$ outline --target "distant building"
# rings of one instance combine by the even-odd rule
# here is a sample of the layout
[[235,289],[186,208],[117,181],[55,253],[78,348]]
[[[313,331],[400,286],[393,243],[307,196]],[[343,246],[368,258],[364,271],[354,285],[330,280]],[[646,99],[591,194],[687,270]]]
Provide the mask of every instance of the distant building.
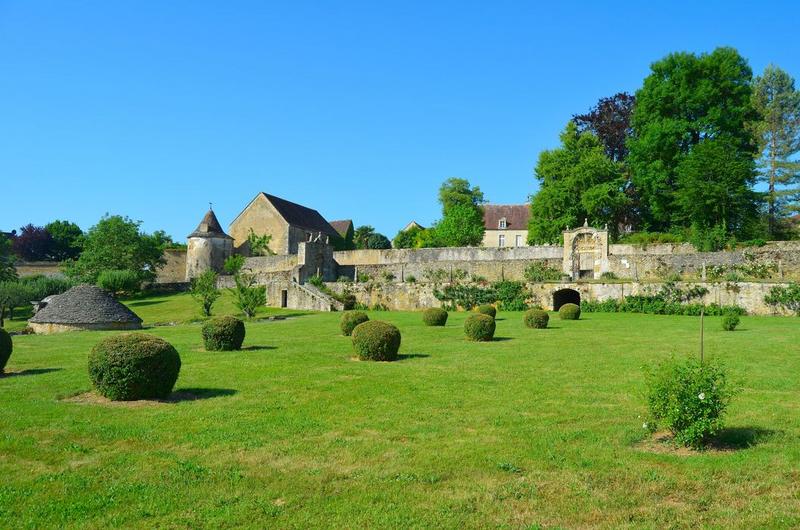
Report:
[[0,231],[0,235],[4,236],[7,239],[13,239],[16,235],[16,230],[12,230],[11,232],[6,232]]
[[424,227],[415,221],[413,220],[407,224],[401,231],[406,232],[412,229],[426,230],[425,229],[425,227]]
[[518,247],[527,246],[528,226],[530,212],[528,204],[512,205],[496,205],[488,204],[483,206],[484,210],[484,225],[485,231],[482,245],[486,247]]
[[334,248],[337,250],[349,250],[355,248],[353,243],[354,231],[354,225],[351,219],[344,220],[340,220],[332,221],[329,223],[334,229],[339,234],[340,238],[333,241]]
[[270,234],[271,238],[269,245],[271,251],[279,255],[296,254],[298,250],[298,243],[320,239],[333,245],[340,236],[336,229],[315,210],[266,193],[260,192],[230,224],[229,233],[233,238],[236,252],[248,255],[247,238],[251,229],[258,235]]

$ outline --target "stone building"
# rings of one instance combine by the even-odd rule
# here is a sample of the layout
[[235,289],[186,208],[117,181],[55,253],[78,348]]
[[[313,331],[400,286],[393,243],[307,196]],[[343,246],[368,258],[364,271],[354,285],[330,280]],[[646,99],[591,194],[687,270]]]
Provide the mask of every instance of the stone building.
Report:
[[37,335],[79,330],[129,330],[140,329],[142,320],[126,306],[114,299],[112,295],[99,287],[88,285],[80,285],[71,288],[62,294],[49,297],[38,304],[38,309],[36,313],[29,321],[29,325]]
[[340,220],[332,221],[329,223],[336,231],[341,236],[333,241],[333,245],[336,250],[350,250],[355,248],[353,243],[354,233],[354,225],[351,219],[347,219],[345,220]]
[[246,240],[251,230],[258,235],[270,234],[271,238],[269,249],[277,255],[297,254],[298,244],[319,238],[326,239],[332,244],[341,235],[315,210],[263,192],[255,196],[239,215],[234,219],[229,228],[230,234],[233,238],[233,245],[236,252],[245,255],[251,255]]
[[520,247],[527,246],[528,222],[530,212],[528,204],[512,205],[496,205],[488,204],[483,206],[484,212],[484,225],[485,231],[482,246],[487,247]]
[[214,212],[210,209],[205,215],[196,229],[187,238],[187,245],[185,275],[186,281],[190,281],[204,272],[210,269],[218,272],[222,271],[225,260],[233,254],[233,238],[224,232]]

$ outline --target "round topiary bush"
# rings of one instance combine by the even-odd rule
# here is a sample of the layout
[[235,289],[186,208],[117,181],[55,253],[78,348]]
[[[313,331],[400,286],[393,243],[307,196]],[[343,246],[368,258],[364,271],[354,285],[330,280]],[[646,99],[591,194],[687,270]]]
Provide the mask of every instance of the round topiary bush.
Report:
[[380,321],[368,321],[360,324],[355,327],[352,332],[352,342],[360,360],[389,361],[397,360],[397,355],[401,342],[401,335],[399,330],[395,325]]
[[245,337],[245,326],[243,321],[233,316],[222,316],[205,322],[202,327],[202,335],[206,351],[223,351],[240,350]]
[[561,306],[559,310],[559,315],[560,319],[565,320],[579,320],[581,312],[580,307],[576,304],[568,303]]
[[428,326],[443,326],[446,324],[448,317],[448,313],[446,310],[439,308],[428,308],[423,313],[423,322]]
[[496,327],[495,319],[488,315],[478,313],[469,316],[465,321],[464,326],[464,330],[465,334],[469,340],[478,341],[492,341]]
[[109,399],[127,401],[141,399],[157,399],[166,398],[171,392],[178,377],[181,365],[180,356],[173,346],[161,338],[141,333],[113,335],[101,341],[89,353],[88,369],[91,380],[98,392]]
[[348,311],[343,313],[340,322],[340,327],[343,335],[347,336],[351,335],[355,327],[362,323],[369,321],[369,317],[365,313],[358,311]]
[[477,307],[477,312],[480,314],[487,315],[493,318],[496,318],[496,309],[493,305],[485,304]]
[[8,332],[4,329],[0,327],[0,374],[4,372],[4,369],[11,355],[13,349],[13,345],[11,337]]
[[725,315],[722,321],[722,326],[725,331],[734,331],[739,324],[740,320],[739,315],[729,314]]
[[524,319],[525,324],[528,328],[541,329],[547,328],[549,321],[549,315],[546,311],[538,309],[532,309],[525,312]]

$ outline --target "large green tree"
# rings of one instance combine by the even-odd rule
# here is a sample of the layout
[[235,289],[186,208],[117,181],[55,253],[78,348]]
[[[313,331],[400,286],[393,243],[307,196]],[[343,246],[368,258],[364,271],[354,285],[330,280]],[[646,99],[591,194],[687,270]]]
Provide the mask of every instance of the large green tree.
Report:
[[[651,73],[644,81],[643,87],[636,93],[636,104],[632,119],[633,136],[628,141],[629,154],[627,159],[634,187],[641,199],[641,217],[644,229],[662,231],[693,226],[711,230],[704,223],[722,221],[701,216],[690,205],[695,188],[686,184],[692,180],[678,174],[698,165],[690,159],[695,148],[700,144],[719,143],[717,147],[705,147],[699,158],[703,158],[704,174],[709,186],[716,188],[729,185],[736,191],[749,184],[755,171],[753,158],[758,148],[750,124],[757,117],[752,104],[751,70],[744,58],[734,48],[719,48],[708,54],[673,53],[651,65]],[[736,224],[727,224],[724,230],[738,235],[750,224],[741,221],[753,212],[753,204],[736,200],[730,207],[743,209],[739,212],[727,212],[725,217],[738,220]],[[709,160],[721,160],[716,155],[724,149],[737,164],[737,182],[731,182],[729,176],[723,174],[727,167],[708,167]],[[750,159],[750,171],[738,164],[746,166]]]
[[94,283],[101,272],[108,270],[129,270],[135,272],[143,280],[150,280],[154,278],[158,269],[165,263],[163,252],[173,241],[162,231],[157,231],[152,234],[146,234],[140,228],[141,222],[117,215],[107,215],[87,232],[84,239],[83,251],[78,259],[67,263],[66,274],[79,281]]
[[577,226],[587,219],[594,225],[608,224],[610,232],[616,233],[618,222],[622,217],[629,200],[624,191],[626,181],[621,163],[613,161],[606,155],[604,146],[595,134],[588,132],[579,132],[575,123],[570,121],[561,135],[561,147],[541,152],[535,171],[535,177],[540,183],[539,191],[532,197],[531,212],[528,230],[528,241],[531,245],[559,242],[564,228]]
[[477,246],[481,244],[484,233],[483,206],[484,196],[479,187],[470,185],[469,180],[458,178],[449,178],[441,186],[439,192],[439,201],[442,206],[442,219],[435,223],[420,245],[425,246],[440,246],[447,247],[470,246]]
[[52,243],[51,258],[57,261],[62,261],[76,258],[81,252],[83,232],[77,224],[64,220],[56,220],[46,225],[45,229],[50,235],[52,239]]
[[800,162],[793,158],[800,150],[800,92],[795,87],[794,79],[786,72],[774,65],[768,65],[762,76],[756,78],[753,88],[753,105],[760,118],[755,124],[755,131],[759,144],[761,156],[759,162],[759,178],[767,186],[768,226],[770,236],[775,236],[779,232],[780,220],[788,214],[798,210],[797,200],[800,193]]
[[374,227],[367,225],[363,225],[356,228],[354,232],[353,241],[355,248],[360,249],[367,249],[368,239],[376,233]]

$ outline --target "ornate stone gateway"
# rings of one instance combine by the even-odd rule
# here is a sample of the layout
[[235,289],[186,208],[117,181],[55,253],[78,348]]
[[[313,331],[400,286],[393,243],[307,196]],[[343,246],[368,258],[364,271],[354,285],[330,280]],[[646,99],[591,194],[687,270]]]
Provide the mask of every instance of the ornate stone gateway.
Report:
[[600,230],[588,226],[588,219],[582,227],[572,230],[567,229],[563,233],[564,244],[563,265],[563,272],[574,281],[581,279],[599,279],[602,273],[608,271],[608,233],[607,228]]

